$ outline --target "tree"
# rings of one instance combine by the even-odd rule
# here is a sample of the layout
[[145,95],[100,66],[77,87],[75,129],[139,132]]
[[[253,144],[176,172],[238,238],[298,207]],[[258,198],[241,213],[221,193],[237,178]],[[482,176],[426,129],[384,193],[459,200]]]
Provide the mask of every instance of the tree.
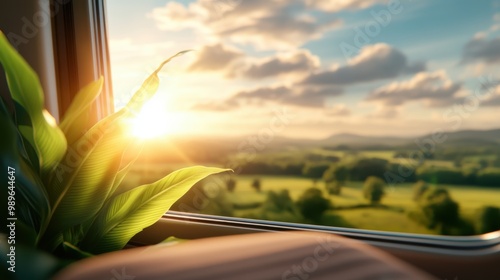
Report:
[[446,235],[471,235],[475,234],[474,226],[468,221],[459,216],[459,204],[453,200],[447,189],[440,187],[428,187],[418,200],[418,208],[411,212],[410,213],[410,217],[431,229],[436,230],[439,234]]
[[348,166],[349,172],[349,179],[353,181],[365,181],[368,177],[373,176],[383,178],[385,173],[388,169],[388,161],[384,159],[374,158],[362,158],[353,162]]
[[441,232],[445,231],[446,227],[450,227],[456,225],[459,218],[459,205],[451,197],[447,189],[439,187],[431,187],[423,194],[418,202],[423,214],[429,228],[434,228],[439,227]]
[[305,190],[299,198],[297,202],[297,205],[303,217],[312,221],[319,222],[324,212],[329,209],[330,205],[330,201],[328,199],[324,198],[322,193],[320,189],[314,188],[310,188]]
[[230,177],[231,178],[227,179],[225,183],[226,183],[226,187],[229,192],[233,192],[236,186],[236,180],[234,178]]
[[246,217],[252,218],[276,221],[281,221],[299,223],[304,221],[299,211],[297,206],[290,196],[288,190],[283,189],[278,191],[268,191],[266,198],[261,207],[256,211]]
[[316,185],[317,181],[322,178],[323,175],[325,171],[329,168],[329,164],[311,164],[309,163],[304,166],[302,173],[305,177],[310,178],[313,180],[314,185]]
[[381,178],[373,176],[369,176],[365,181],[363,188],[363,193],[364,197],[370,201],[372,203],[379,203],[384,195],[385,193],[384,189],[385,189],[386,184]]
[[487,168],[489,164],[487,160],[483,158],[484,159],[480,159],[478,162],[479,169],[483,169]]
[[348,179],[349,171],[347,167],[343,165],[332,165],[325,171],[323,175],[323,179],[325,182],[325,186],[329,194],[340,195],[342,187],[347,179]]
[[417,176],[418,178],[427,182],[431,182],[435,184],[446,184],[459,185],[463,185],[466,179],[461,169],[441,167],[426,167],[417,169]]
[[413,185],[413,200],[415,201],[419,201],[422,196],[429,188],[428,184],[424,181],[423,180],[419,180],[418,182]]
[[481,234],[490,232],[495,231],[500,229],[500,208],[491,206],[484,206],[477,211],[475,218],[475,225],[477,233]]
[[261,207],[267,212],[268,211],[277,213],[288,212],[292,214],[297,214],[296,208],[294,203],[289,194],[289,191],[285,189],[278,191],[268,191],[266,199]]
[[283,173],[285,175],[298,176],[302,175],[302,171],[304,167],[304,164],[302,163],[290,163],[285,165]]
[[251,185],[257,192],[260,192],[261,190],[261,183],[260,179],[256,178],[257,179],[254,179]]
[[383,178],[386,180],[387,184],[392,185],[402,183],[408,183],[417,181],[416,176],[416,168],[418,167],[407,163],[406,164],[398,163],[388,163],[388,171],[385,172]]
[[325,187],[329,194],[334,195],[340,195],[341,193],[342,187],[342,183],[338,181],[334,180],[333,181],[327,182],[325,183]]
[[344,165],[331,165],[323,174],[323,179],[325,182],[338,181],[342,183],[343,183],[347,180],[349,175],[349,171],[347,167]]
[[480,171],[476,174],[476,184],[482,186],[500,187],[500,169],[498,168],[487,168]]

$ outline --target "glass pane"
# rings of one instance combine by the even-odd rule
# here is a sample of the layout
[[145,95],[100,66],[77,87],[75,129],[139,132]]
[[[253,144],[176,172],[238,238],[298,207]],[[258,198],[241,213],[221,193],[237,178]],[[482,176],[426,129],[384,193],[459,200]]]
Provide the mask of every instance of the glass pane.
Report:
[[107,0],[109,34],[116,105],[120,109],[148,75],[165,59],[179,51],[190,49],[194,50],[170,62],[160,73],[161,84],[156,97],[147,106],[131,129],[135,136],[148,142],[124,183],[127,188],[151,182],[178,168],[199,164],[232,168],[236,172],[206,179],[194,187],[173,209],[192,212],[239,217],[424,234],[473,235],[500,229],[500,124],[498,120],[500,105],[500,4],[496,1],[393,1],[379,0],[315,1],[253,0],[139,1]]

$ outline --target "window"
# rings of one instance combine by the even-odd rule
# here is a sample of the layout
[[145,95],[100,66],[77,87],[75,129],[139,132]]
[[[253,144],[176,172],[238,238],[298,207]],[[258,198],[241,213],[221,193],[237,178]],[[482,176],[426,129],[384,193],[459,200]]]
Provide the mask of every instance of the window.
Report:
[[[414,190],[445,186],[449,191],[429,192],[427,202],[430,209],[456,208],[449,198],[458,203],[464,229],[474,227],[475,234],[499,228],[484,221],[497,221],[498,196],[495,173],[498,149],[494,149],[497,85],[498,78],[497,39],[498,5],[489,2],[468,6],[463,2],[421,3],[411,9],[408,2],[395,2],[393,9],[403,5],[400,15],[384,13],[387,3],[383,1],[359,1],[343,10],[310,1],[310,6],[274,1],[266,2],[269,12],[263,11],[260,1],[203,1],[178,2],[84,1],[54,0],[50,1],[5,2],[0,10],[1,31],[22,36],[18,49],[39,74],[46,93],[47,107],[56,116],[64,111],[76,89],[104,74],[108,79],[107,48],[104,3],[109,13],[113,69],[116,107],[123,106],[124,100],[163,59],[182,49],[193,48],[197,51],[177,59],[162,71],[162,88],[150,111],[160,106],[160,115],[144,116],[154,127],[137,131],[137,136],[149,136],[149,149],[134,168],[135,174],[127,178],[130,186],[150,181],[172,169],[197,163],[233,167],[238,176],[213,178],[196,187],[175,209],[188,212],[170,212],[151,227],[138,234],[130,244],[153,244],[174,236],[187,239],[264,231],[297,230],[332,232],[376,246],[443,279],[490,279],[498,264],[499,231],[479,236],[453,238],[434,235],[401,234],[400,223],[425,224],[411,212],[421,205],[411,201]],[[370,103],[369,94],[389,84],[401,85],[415,77],[420,68],[430,73],[443,69],[451,83],[436,74],[432,90],[458,84],[460,89],[453,97],[466,103],[429,103],[430,95],[388,104],[400,113],[380,119],[374,114],[384,103]],[[362,62],[376,62],[385,56],[362,58],[363,47],[383,43],[401,51],[412,66],[387,78],[392,67],[379,67],[380,72],[374,80],[357,83],[335,80],[338,87],[318,84],[311,90],[309,83],[296,83],[297,79],[338,71],[343,73]],[[354,171],[370,170],[370,177],[380,164],[392,177],[381,177],[386,193],[379,202],[372,204],[361,195],[363,182]],[[442,135],[436,134],[415,143],[420,128],[443,128],[440,124],[459,125],[455,134],[451,126],[444,143],[438,142]],[[105,81],[106,88],[96,107],[96,117],[106,115],[113,105],[110,83]],[[334,205],[320,216],[301,213],[296,207],[325,204],[318,193]],[[462,234],[460,227],[440,222],[434,225],[431,233]],[[274,46],[254,45],[261,29],[280,30],[290,26],[290,32],[274,32],[261,41]],[[422,155],[426,148],[434,151],[422,161],[424,169],[411,172],[413,156]],[[210,64],[196,64],[211,45],[221,47],[207,58],[214,58]],[[283,127],[276,117],[284,107],[294,117]],[[156,15],[170,10],[170,22],[158,22]],[[37,34],[28,33],[25,24],[42,24]],[[431,16],[431,24],[425,25],[426,19],[405,27],[404,23]],[[293,47],[275,45],[281,35]],[[156,25],[163,25],[183,28],[167,32]],[[381,180],[371,178],[369,184],[376,191]],[[424,183],[400,180],[412,177],[415,173]],[[366,28],[376,28],[376,21],[381,29],[373,37]],[[298,202],[304,191],[315,185],[306,195],[311,199]],[[362,77],[370,71],[357,67],[355,74]],[[322,170],[326,164],[330,175],[317,179]],[[464,19],[462,23],[443,20],[452,16]],[[299,67],[305,56],[316,62]],[[331,22],[332,26],[316,29],[314,24]],[[319,138],[335,144],[315,146]],[[476,109],[471,94],[482,97]],[[462,132],[467,129],[490,130],[484,133]],[[442,183],[443,177],[457,179],[451,184]],[[224,102],[240,93],[237,102]],[[236,30],[242,31],[245,37],[232,36]],[[448,111],[449,123],[439,117]],[[375,216],[389,209],[393,215]],[[259,96],[257,88],[271,89]],[[274,133],[272,139],[262,138],[269,134],[269,128]],[[236,21],[247,18],[244,28]],[[335,135],[330,139],[315,132]],[[43,15],[36,21],[29,22],[35,15]],[[404,139],[411,140],[407,146],[400,144]],[[451,167],[462,172],[449,173]],[[377,149],[377,141],[386,143]],[[384,231],[365,230],[376,227]],[[369,136],[355,137],[347,133]],[[351,55],[358,58],[348,62]]]
[[205,1],[127,1],[107,0],[109,40],[115,107],[121,107],[143,80],[165,59],[179,51],[190,49],[196,50],[173,60],[160,74],[161,86],[155,99],[147,105],[134,132],[139,137],[147,138],[149,145],[125,182],[131,186],[153,181],[170,170],[195,164],[224,166],[234,169],[234,173],[211,178],[199,184],[176,205],[173,210],[234,217],[320,225],[424,234],[475,235],[500,229],[500,127],[497,110],[500,105],[499,67],[500,63],[500,7],[496,1],[439,1],[268,1],[225,0]]

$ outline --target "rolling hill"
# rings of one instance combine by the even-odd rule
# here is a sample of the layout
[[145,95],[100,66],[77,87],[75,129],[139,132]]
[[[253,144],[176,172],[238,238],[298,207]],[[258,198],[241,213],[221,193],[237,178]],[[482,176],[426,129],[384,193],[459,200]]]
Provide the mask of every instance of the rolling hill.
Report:
[[[353,134],[335,134],[325,139],[318,141],[323,145],[335,146],[344,145],[358,148],[374,146],[403,147],[415,146],[415,142],[417,141],[421,142],[426,139],[430,140],[434,139],[432,134],[428,134],[417,138],[391,137],[381,137],[365,136]],[[477,145],[486,146],[496,146],[500,145],[500,129],[494,129],[492,130],[465,130],[453,132],[447,132],[443,134],[440,139],[445,139],[440,145],[465,146]]]

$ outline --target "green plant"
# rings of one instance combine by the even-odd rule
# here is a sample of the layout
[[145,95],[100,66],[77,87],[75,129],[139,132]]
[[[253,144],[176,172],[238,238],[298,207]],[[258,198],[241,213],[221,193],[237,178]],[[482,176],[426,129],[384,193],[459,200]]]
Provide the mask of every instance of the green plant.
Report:
[[325,186],[329,194],[336,195],[341,195],[342,186],[346,183],[345,182],[348,178],[349,172],[348,168],[344,165],[332,165],[323,173],[323,179],[325,182]]
[[444,188],[440,187],[432,187],[425,191],[421,197],[418,201],[418,205],[422,210],[424,215],[427,220],[427,224],[431,229],[441,224],[446,225],[451,225],[455,223],[459,218],[459,207],[458,203],[453,200],[448,190]]
[[234,192],[235,188],[236,188],[237,182],[234,178],[230,177],[229,177],[225,182],[227,190],[230,192]]
[[330,181],[325,183],[325,187],[327,191],[330,195],[340,195],[341,193],[342,187],[342,183],[338,181],[334,180]]
[[287,189],[282,189],[278,191],[272,191],[267,192],[267,196],[262,206],[263,212],[273,212],[277,213],[284,212],[288,212],[294,215],[299,214],[292,199]]
[[298,223],[303,222],[302,218],[298,209],[291,197],[287,189],[275,190],[277,191],[272,190],[267,192],[266,199],[258,210],[253,212],[253,216],[248,217],[250,218],[261,219],[274,221],[278,221],[293,222]]
[[[140,140],[126,136],[126,120],[135,116],[140,110],[143,104],[153,96],[159,85],[158,73],[165,64],[175,57],[185,52],[180,52],[162,63],[146,80],[124,108],[95,123],[82,122],[90,112],[92,104],[100,93],[103,82],[102,78],[83,88],[77,95],[58,125],[44,107],[44,97],[40,83],[36,74],[0,32],[0,62],[4,68],[12,100],[1,100],[0,105],[0,129],[2,133],[0,144],[2,176],[7,176],[12,183],[7,191],[13,202],[9,212],[2,211],[2,221],[10,217],[17,217],[16,226],[17,242],[47,251],[59,256],[67,256],[68,252],[89,255],[83,252],[100,253],[121,249],[137,233],[156,222],[170,207],[173,203],[187,192],[195,183],[212,174],[228,170],[198,166],[178,170],[155,182],[127,190],[121,189],[121,183],[133,163],[139,155],[143,144]],[[6,228],[2,227],[1,231],[8,235]]]
[[262,191],[261,190],[261,180],[258,178],[257,178],[253,180],[251,185],[252,187],[253,188],[258,192]]
[[321,179],[325,171],[329,168],[329,164],[316,164],[308,163],[302,168],[302,173],[305,177],[310,178],[313,180],[313,185],[315,186],[318,180]]
[[331,205],[330,201],[324,197],[322,193],[319,189],[313,187],[307,189],[302,193],[297,202],[297,205],[300,211],[304,218],[311,220],[315,222],[319,222],[321,218],[325,211],[329,209]]
[[323,174],[323,179],[326,183],[327,182],[337,181],[343,184],[347,181],[349,174],[349,169],[344,165],[334,164],[329,167]]
[[373,176],[370,176],[366,178],[366,179],[363,186],[363,196],[373,204],[378,203],[380,202],[382,198],[385,194],[384,190],[386,185],[384,181],[381,178]]
[[475,217],[474,222],[475,220],[476,231],[481,234],[488,233],[493,231],[500,230],[500,208],[492,206],[483,206],[475,212]]

